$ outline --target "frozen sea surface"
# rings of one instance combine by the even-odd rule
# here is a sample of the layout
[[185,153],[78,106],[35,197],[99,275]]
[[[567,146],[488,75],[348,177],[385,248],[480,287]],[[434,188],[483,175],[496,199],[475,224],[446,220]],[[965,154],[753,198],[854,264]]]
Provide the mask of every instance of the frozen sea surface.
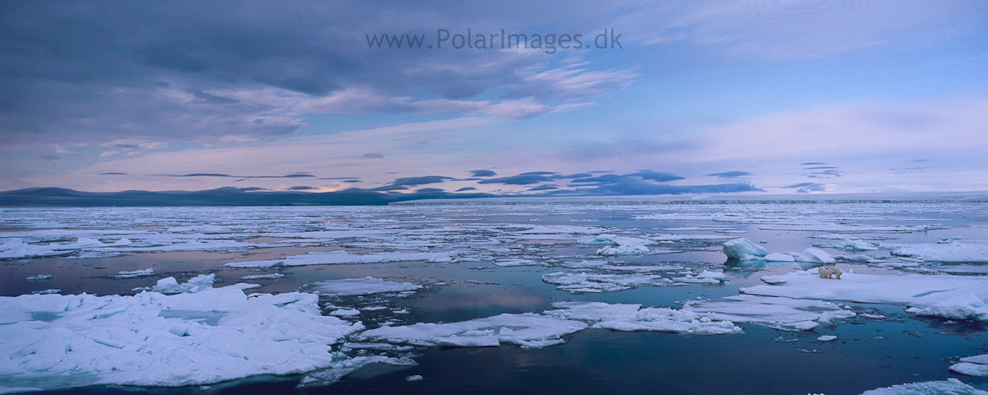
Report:
[[[988,269],[988,204],[977,201],[768,200],[626,199],[488,200],[414,203],[380,207],[313,207],[0,209],[0,393],[71,388],[86,392],[150,390],[256,392],[397,393],[654,393],[686,394],[921,393],[978,393],[988,387],[985,369]],[[815,272],[820,265],[842,268],[842,280],[822,279]]]

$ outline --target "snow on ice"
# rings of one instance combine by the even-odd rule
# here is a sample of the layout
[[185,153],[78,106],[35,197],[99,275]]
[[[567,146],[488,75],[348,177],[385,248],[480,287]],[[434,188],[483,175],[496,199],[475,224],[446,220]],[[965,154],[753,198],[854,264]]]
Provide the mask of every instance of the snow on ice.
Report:
[[404,343],[421,346],[446,346],[479,347],[499,346],[503,343],[517,344],[525,348],[537,348],[564,343],[562,336],[577,332],[586,328],[587,324],[580,321],[569,320],[531,313],[523,314],[502,314],[497,316],[452,323],[418,323],[406,326],[389,326],[368,330],[359,334],[357,338],[374,341],[387,341],[393,343]]
[[746,261],[801,262],[825,264],[832,264],[837,261],[829,254],[818,248],[810,247],[801,252],[791,252],[787,254],[771,253],[764,248],[756,244],[745,238],[739,238],[727,242],[722,245],[723,251],[728,258],[741,261]]
[[915,314],[939,317],[949,319],[968,319],[988,321],[988,309],[984,301],[988,296],[988,278],[971,276],[905,274],[907,275],[869,275],[846,272],[840,281],[820,279],[815,269],[790,273],[778,276],[763,276],[762,281],[771,285],[760,285],[744,288],[739,291],[746,294],[808,299],[816,299],[868,303],[905,305],[910,307],[907,311]]
[[949,370],[952,372],[965,375],[972,376],[988,377],[988,354],[974,356],[961,358],[959,363],[950,366]]
[[239,285],[220,288],[206,287],[193,294],[166,295],[155,292],[143,292],[135,296],[51,295],[24,295],[16,297],[0,297],[0,321],[4,334],[0,339],[0,391],[46,390],[96,385],[177,386],[209,384],[256,375],[290,375],[335,367],[349,358],[330,347],[363,326],[359,323],[351,324],[334,317],[322,316],[314,294],[298,293],[245,295]]
[[408,261],[420,261],[447,262],[452,259],[452,253],[410,252],[389,252],[365,254],[355,254],[341,250],[329,252],[310,252],[305,255],[288,256],[282,259],[234,262],[226,263],[226,267],[247,268],[260,268],[278,266],[297,266],[343,264],[374,263],[382,263]]
[[860,395],[988,395],[988,392],[977,389],[954,378],[951,378],[943,381],[935,381],[911,383],[892,386],[866,391]]
[[378,278],[368,277],[362,278],[352,278],[322,281],[306,285],[303,290],[311,290],[325,296],[346,296],[367,295],[379,293],[387,293],[413,291],[423,288],[421,285],[410,283],[389,281]]

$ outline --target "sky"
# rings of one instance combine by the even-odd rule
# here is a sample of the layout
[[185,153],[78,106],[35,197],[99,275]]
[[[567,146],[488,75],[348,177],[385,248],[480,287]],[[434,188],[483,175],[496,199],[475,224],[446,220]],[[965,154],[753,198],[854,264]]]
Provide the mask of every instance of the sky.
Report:
[[[392,193],[434,191],[512,195],[619,195],[735,192],[772,193],[874,193],[988,190],[988,3],[981,1],[616,1],[403,2],[329,1],[0,2],[0,191],[39,187],[59,187],[91,192],[197,190],[231,187],[263,191],[331,192],[355,188]],[[388,44],[384,36],[401,38],[401,48]]]

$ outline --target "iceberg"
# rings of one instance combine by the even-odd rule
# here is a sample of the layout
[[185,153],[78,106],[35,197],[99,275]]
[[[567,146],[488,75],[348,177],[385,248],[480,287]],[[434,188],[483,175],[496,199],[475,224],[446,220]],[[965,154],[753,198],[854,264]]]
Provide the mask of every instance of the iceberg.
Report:
[[911,307],[907,312],[950,319],[974,319],[984,321],[988,320],[988,309],[983,302],[988,296],[988,277],[944,275],[868,275],[849,272],[844,273],[840,281],[820,279],[815,269],[790,273],[778,276],[763,276],[762,281],[771,285],[760,285],[739,289],[745,294],[794,298],[869,303],[903,305]]
[[723,251],[729,259],[741,260],[742,261],[759,259],[769,254],[767,250],[745,238],[739,238],[723,243]]
[[196,293],[170,295],[154,292],[144,292],[134,296],[54,295],[24,295],[16,297],[0,297],[0,321],[4,334],[0,339],[0,379],[6,391],[51,390],[96,385],[163,386],[171,387],[208,384],[259,375],[294,375],[331,367],[350,358],[330,347],[364,326],[320,314],[317,295],[297,292],[278,294],[244,294],[242,287],[230,286],[221,288],[205,288]]

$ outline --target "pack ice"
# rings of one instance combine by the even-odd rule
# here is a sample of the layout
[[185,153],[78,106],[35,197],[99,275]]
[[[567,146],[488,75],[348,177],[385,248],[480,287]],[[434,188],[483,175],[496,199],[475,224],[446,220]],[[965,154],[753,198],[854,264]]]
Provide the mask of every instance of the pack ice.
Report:
[[851,273],[844,273],[840,281],[820,279],[815,270],[793,272],[778,276],[763,276],[762,281],[770,284],[743,288],[739,291],[745,294],[868,303],[891,304],[908,306],[907,312],[919,315],[939,317],[947,319],[966,319],[988,321],[988,307],[984,302],[988,297],[988,278],[984,277],[945,275],[871,275]]
[[143,292],[135,296],[53,295],[24,295],[16,297],[0,297],[0,325],[4,334],[0,339],[0,393],[99,385],[178,386],[209,384],[257,375],[281,375],[298,374],[343,364],[348,357],[332,350],[331,345],[340,342],[347,335],[363,328],[361,323],[350,324],[335,317],[321,316],[315,293],[244,294],[242,284],[218,288],[202,287],[213,278],[206,276],[196,280],[186,291],[195,289],[199,292],[168,295],[157,292]]

